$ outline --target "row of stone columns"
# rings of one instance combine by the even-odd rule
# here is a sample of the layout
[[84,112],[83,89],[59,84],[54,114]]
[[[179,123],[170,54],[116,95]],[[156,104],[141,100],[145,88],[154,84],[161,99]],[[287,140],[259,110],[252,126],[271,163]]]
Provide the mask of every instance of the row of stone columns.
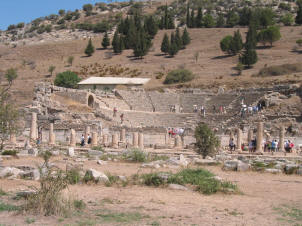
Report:
[[[263,122],[258,122],[257,126],[256,141],[257,139],[256,146],[256,152],[263,152],[263,135],[264,129]],[[284,151],[284,142],[285,128],[283,125],[280,127],[279,136],[279,149],[280,151]],[[238,128],[237,131],[237,150],[240,151],[241,151],[242,139],[242,130]],[[253,136],[253,130],[250,128],[248,131],[248,143],[252,140]],[[234,137],[234,136],[231,130],[230,138],[233,139]]]

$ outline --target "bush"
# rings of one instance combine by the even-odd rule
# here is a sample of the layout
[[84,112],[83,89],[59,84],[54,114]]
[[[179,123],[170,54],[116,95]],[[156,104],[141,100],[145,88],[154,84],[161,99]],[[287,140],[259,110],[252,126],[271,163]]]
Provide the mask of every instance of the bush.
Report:
[[151,173],[149,174],[143,174],[141,178],[142,178],[143,183],[148,186],[155,186],[157,187],[166,183],[163,177],[158,173]]
[[148,157],[148,155],[146,153],[139,149],[133,149],[129,151],[127,151],[127,152],[123,154],[123,159],[130,161],[137,162],[146,162]]
[[107,21],[103,21],[99,23],[98,23],[93,26],[93,30],[95,33],[99,33],[108,31],[110,27],[108,22]]
[[81,178],[80,174],[80,170],[76,168],[73,168],[69,170],[66,173],[66,178],[69,184],[78,184],[76,183],[80,182]]
[[166,77],[164,81],[164,84],[169,84],[178,83],[187,82],[193,80],[194,76],[192,72],[186,69],[179,69],[171,71],[170,71]]
[[17,28],[23,28],[24,27],[24,23],[22,22],[17,24]]
[[195,137],[196,141],[195,146],[197,148],[196,151],[197,153],[202,155],[203,159],[204,158],[209,155],[213,155],[218,152],[217,148],[219,147],[220,143],[219,139],[218,138],[212,130],[204,123],[199,123],[199,124],[195,129]]
[[294,22],[294,16],[290,13],[285,14],[287,15],[282,16],[281,21],[285,26],[291,26]]
[[300,72],[302,72],[302,65],[300,64],[282,64],[284,65],[279,65],[275,66],[265,67],[260,70],[257,76],[265,77],[268,76],[277,76],[290,74]]
[[17,151],[15,150],[5,150],[0,154],[4,155],[8,155],[15,156],[17,155]]
[[70,71],[66,71],[58,74],[57,75],[55,79],[54,84],[57,86],[68,88],[76,88],[78,87],[77,83],[80,82],[80,79],[76,73]]
[[220,47],[222,51],[228,54],[231,54],[230,48],[233,37],[230,35],[226,36],[220,41]]

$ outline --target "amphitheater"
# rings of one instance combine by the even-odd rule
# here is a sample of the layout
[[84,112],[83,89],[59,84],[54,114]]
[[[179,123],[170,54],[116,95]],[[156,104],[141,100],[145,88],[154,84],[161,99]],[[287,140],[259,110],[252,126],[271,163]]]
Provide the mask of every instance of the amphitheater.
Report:
[[[30,129],[33,117],[37,117],[36,127],[40,134],[42,142],[49,143],[49,129],[52,128],[55,142],[62,144],[70,144],[71,129],[75,131],[76,144],[80,142],[81,135],[91,133],[97,139],[96,144],[105,143],[112,144],[114,139],[132,145],[134,133],[142,133],[144,147],[171,147],[177,141],[167,138],[167,128],[183,128],[185,132],[182,141],[182,147],[189,147],[194,141],[194,129],[199,122],[204,122],[214,129],[221,138],[222,144],[228,142],[230,131],[237,128],[243,130],[244,138],[250,128],[256,130],[256,122],[265,122],[265,134],[272,136],[278,136],[278,129],[281,124],[286,127],[287,136],[295,136],[292,140],[299,145],[300,117],[300,109],[296,102],[300,100],[300,87],[296,85],[275,86],[270,88],[231,90],[226,92],[222,87],[216,91],[196,89],[187,89],[177,90],[167,89],[159,91],[147,91],[143,89],[121,90],[115,90],[111,92],[105,92],[97,90],[80,90],[57,87],[49,83],[36,83],[35,88],[35,96],[32,104],[24,109],[25,120],[23,136],[30,136]],[[247,106],[255,106],[260,102],[266,106],[263,111],[253,114],[247,114],[242,118],[240,111],[243,103]],[[206,110],[205,118],[199,112],[194,112],[194,105],[199,109],[202,105]],[[225,108],[223,115],[218,111],[221,106]],[[31,138],[38,138],[37,131]],[[118,110],[114,117],[113,109]],[[121,115],[124,116],[121,122]]]

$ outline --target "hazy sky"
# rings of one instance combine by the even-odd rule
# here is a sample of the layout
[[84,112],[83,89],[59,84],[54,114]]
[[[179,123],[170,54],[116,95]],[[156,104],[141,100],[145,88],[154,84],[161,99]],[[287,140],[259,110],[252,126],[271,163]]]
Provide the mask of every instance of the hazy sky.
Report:
[[106,0],[0,0],[0,30],[6,30],[9,24],[16,24],[20,22],[24,22],[27,23],[31,21],[36,18],[53,14],[57,14],[59,9],[72,10],[78,9],[82,9],[82,5],[89,3],[94,4],[97,2],[106,2]]

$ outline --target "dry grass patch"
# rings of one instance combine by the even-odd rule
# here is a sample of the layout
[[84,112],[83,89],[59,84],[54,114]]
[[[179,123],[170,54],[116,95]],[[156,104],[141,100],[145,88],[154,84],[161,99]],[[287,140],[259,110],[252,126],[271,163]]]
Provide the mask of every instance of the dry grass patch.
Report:
[[275,76],[286,75],[294,73],[302,72],[302,64],[298,64],[286,64],[273,66],[267,67],[262,68],[256,76],[263,77],[271,76]]

